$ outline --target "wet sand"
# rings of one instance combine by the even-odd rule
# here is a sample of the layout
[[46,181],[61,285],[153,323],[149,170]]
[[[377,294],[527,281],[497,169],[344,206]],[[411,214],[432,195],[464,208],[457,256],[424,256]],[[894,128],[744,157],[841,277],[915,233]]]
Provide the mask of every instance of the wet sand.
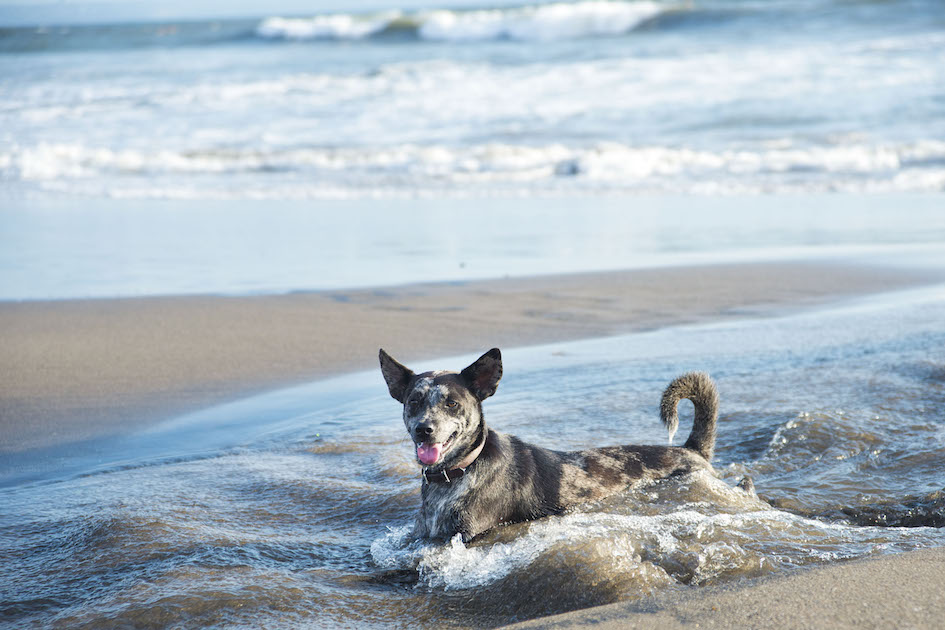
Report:
[[534,620],[513,626],[517,628],[553,629],[592,628],[599,630],[713,628],[793,629],[810,628],[863,630],[867,628],[932,629],[945,628],[945,547],[828,565],[791,574],[722,586],[693,589],[643,602],[620,603]]
[[[851,296],[915,286],[940,279],[919,273],[827,263],[778,263],[600,273],[337,292],[251,297],[182,297],[48,302],[0,303],[0,456],[32,457],[31,453],[143,428],[168,417],[260,391],[375,366],[378,346],[422,368],[425,359],[489,349],[610,335],[674,325],[740,317],[771,315]],[[642,603],[614,605],[531,622],[532,627],[751,627],[756,628],[943,627],[945,549],[840,564],[746,584],[689,590]]]
[[906,287],[929,280],[920,273],[824,263],[778,263],[628,271],[257,297],[172,297],[0,303],[0,454],[59,446],[134,430],[176,415],[259,392],[347,372],[375,368],[379,346],[419,367],[425,359],[484,351],[494,346],[508,347],[603,336],[681,324],[778,312],[846,296]]

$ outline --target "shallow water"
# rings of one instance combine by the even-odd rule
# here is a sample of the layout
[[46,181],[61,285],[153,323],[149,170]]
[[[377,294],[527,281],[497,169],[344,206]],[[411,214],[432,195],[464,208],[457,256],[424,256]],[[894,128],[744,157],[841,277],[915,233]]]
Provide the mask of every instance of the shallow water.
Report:
[[[700,474],[637,488],[565,515],[496,530],[477,543],[418,544],[405,537],[419,500],[417,470],[398,413],[378,373],[358,374],[278,392],[194,414],[115,442],[95,459],[62,458],[56,471],[34,469],[26,478],[5,468],[0,491],[0,619],[18,626],[73,628],[225,624],[229,627],[348,627],[487,626],[602,603],[635,599],[842,560],[945,544],[943,489],[945,482],[945,289],[940,287],[848,303],[840,307],[772,319],[746,320],[506,352],[504,381],[485,407],[491,426],[550,447],[566,449],[631,442],[665,443],[656,412],[660,391],[670,378],[687,369],[705,369],[717,379],[722,401],[715,477]],[[460,367],[473,357],[462,357],[414,367]],[[753,477],[758,495],[734,487],[745,474]]]
[[0,300],[60,299],[159,295],[276,293],[523,276],[706,263],[837,258],[885,265],[942,266],[945,249],[945,196],[939,194],[845,195],[696,198],[675,195],[600,199],[383,200],[299,202],[231,201],[19,201],[7,203],[0,214]]

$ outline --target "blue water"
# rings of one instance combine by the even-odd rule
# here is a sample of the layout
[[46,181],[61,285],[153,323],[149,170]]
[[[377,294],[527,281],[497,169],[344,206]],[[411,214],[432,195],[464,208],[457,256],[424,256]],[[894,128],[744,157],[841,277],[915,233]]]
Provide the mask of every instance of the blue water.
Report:
[[941,192],[945,186],[945,17],[940,0],[847,1],[841,0],[585,1],[488,9],[387,8],[379,11],[180,22],[3,28],[0,32],[0,197],[9,198],[303,199],[601,195],[688,193],[703,195],[792,192]]

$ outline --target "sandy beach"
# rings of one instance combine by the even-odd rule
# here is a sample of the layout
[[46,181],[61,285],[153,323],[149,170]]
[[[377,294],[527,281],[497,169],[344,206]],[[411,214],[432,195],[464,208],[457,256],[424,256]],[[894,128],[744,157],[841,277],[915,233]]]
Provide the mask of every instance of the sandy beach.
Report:
[[[476,352],[494,346],[508,347],[603,336],[697,322],[777,314],[857,296],[920,285],[934,279],[923,273],[814,262],[675,268],[318,293],[251,297],[195,297],[0,303],[0,428],[0,451],[20,457],[145,427],[175,415],[264,390],[374,367],[379,346],[414,364],[441,356]],[[688,627],[816,628],[857,627],[943,627],[945,603],[940,586],[945,572],[945,552],[938,549],[832,565],[758,581],[677,592],[635,604],[617,604],[529,622],[522,627],[680,628]]]

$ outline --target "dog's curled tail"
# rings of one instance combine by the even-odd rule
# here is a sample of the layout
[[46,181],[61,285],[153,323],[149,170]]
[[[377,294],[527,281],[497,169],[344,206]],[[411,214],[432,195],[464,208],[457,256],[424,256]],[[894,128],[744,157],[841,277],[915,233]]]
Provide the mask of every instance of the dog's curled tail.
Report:
[[693,428],[684,446],[699,453],[708,461],[712,460],[716,436],[716,424],[718,412],[719,400],[717,389],[709,375],[703,372],[691,372],[678,377],[669,384],[663,393],[660,406],[661,420],[667,428],[671,440],[678,427],[677,405],[681,399],[689,399],[694,405],[695,410]]

